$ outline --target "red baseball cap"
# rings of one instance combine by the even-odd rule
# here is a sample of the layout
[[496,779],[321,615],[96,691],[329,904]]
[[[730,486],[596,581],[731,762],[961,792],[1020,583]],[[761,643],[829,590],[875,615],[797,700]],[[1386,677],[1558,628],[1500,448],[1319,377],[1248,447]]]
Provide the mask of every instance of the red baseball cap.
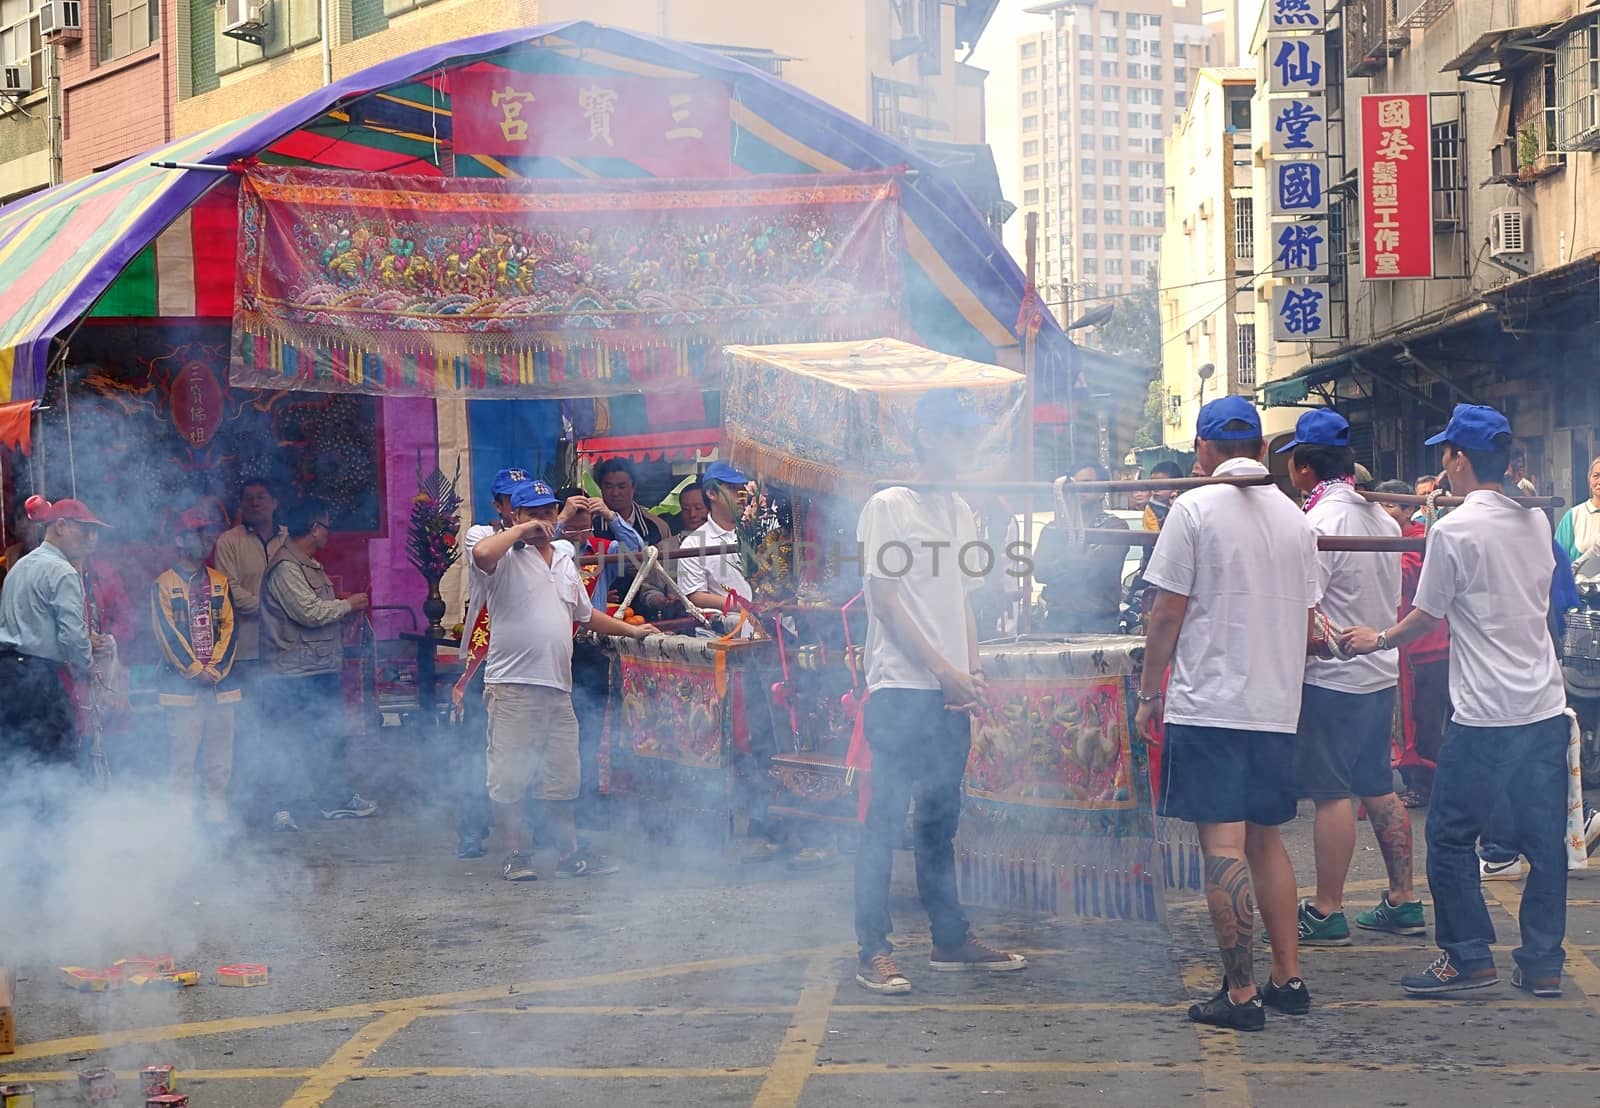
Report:
[[97,526],[106,527],[111,526],[97,518],[83,502],[75,499],[63,499],[52,503],[39,496],[34,496],[29,498],[25,505],[25,509],[30,520],[46,524],[66,520],[74,521]]

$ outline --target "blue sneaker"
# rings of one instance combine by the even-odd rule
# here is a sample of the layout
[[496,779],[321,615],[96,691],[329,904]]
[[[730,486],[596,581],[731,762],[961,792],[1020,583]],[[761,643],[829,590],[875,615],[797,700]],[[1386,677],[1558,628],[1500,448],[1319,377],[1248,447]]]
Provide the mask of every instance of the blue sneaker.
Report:
[[462,859],[476,859],[484,856],[485,852],[481,837],[470,834],[461,834],[458,838],[458,845],[457,858]]
[[1492,987],[1498,984],[1498,973],[1492,962],[1469,968],[1455,965],[1448,952],[1443,952],[1423,973],[1407,975],[1401,979],[1401,986],[1407,994],[1415,996],[1449,995]]

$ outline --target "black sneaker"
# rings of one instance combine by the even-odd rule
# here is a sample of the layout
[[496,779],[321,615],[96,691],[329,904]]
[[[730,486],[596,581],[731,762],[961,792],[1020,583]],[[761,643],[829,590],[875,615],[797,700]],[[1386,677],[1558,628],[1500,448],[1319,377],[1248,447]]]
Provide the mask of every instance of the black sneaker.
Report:
[[1308,989],[1302,979],[1298,977],[1291,978],[1283,985],[1278,984],[1269,977],[1268,983],[1261,991],[1261,998],[1265,1006],[1281,1013],[1291,1015],[1304,1015],[1310,1013],[1311,1001]]
[[561,859],[558,864],[556,872],[557,876],[563,878],[573,878],[602,876],[617,873],[618,867],[598,855],[581,847],[576,851]]
[[1521,966],[1517,966],[1513,971],[1511,982],[1514,987],[1540,998],[1559,998],[1562,994],[1561,979],[1559,975],[1551,977],[1536,977],[1526,974]]
[[1242,1004],[1235,1004],[1231,999],[1225,984],[1216,996],[1205,1002],[1192,1005],[1188,1010],[1188,1018],[1193,1022],[1207,1025],[1244,1031],[1262,1031],[1265,1025],[1265,1010],[1262,996],[1259,992]]

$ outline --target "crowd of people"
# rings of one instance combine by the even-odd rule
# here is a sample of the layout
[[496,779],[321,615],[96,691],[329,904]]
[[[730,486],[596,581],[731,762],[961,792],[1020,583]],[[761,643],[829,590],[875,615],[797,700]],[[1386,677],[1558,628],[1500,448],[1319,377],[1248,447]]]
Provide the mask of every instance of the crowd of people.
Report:
[[[1268,1010],[1298,1015],[1311,1009],[1298,948],[1352,942],[1343,893],[1359,833],[1352,801],[1361,802],[1388,875],[1378,903],[1353,917],[1356,928],[1416,937],[1428,926],[1414,883],[1410,805],[1427,802],[1428,876],[1441,955],[1399,984],[1414,996],[1448,995],[1494,984],[1493,930],[1477,883],[1529,867],[1512,983],[1540,997],[1560,995],[1567,871],[1567,712],[1558,659],[1559,613],[1572,599],[1572,571],[1600,558],[1600,459],[1589,471],[1592,499],[1569,510],[1554,534],[1544,513],[1513,500],[1533,486],[1513,461],[1509,423],[1494,409],[1462,405],[1429,444],[1442,447],[1443,472],[1424,483],[1378,485],[1378,492],[1449,490],[1464,501],[1448,513],[1368,500],[1345,418],[1331,408],[1305,412],[1283,453],[1298,503],[1267,482],[1156,492],[1143,503],[1143,525],[1160,533],[1137,573],[1151,591],[1136,726],[1164,725],[1157,812],[1196,825],[1223,976],[1217,995],[1189,1009],[1195,1022],[1260,1031]],[[526,838],[530,809],[560,877],[598,877],[616,868],[577,833],[599,797],[598,754],[611,673],[596,636],[646,638],[658,628],[619,609],[628,595],[652,618],[692,608],[734,616],[754,599],[735,545],[748,475],[721,461],[680,492],[681,531],[639,505],[632,467],[618,459],[598,469],[599,497],[502,469],[491,484],[495,517],[463,535],[469,585],[452,778],[460,858],[501,850],[500,876],[516,883],[538,878]],[[855,860],[856,982],[870,991],[902,995],[913,988],[890,943],[889,884],[892,854],[911,819],[918,892],[932,925],[931,970],[1019,971],[1027,959],[981,942],[958,904],[954,856],[973,715],[985,700],[974,603],[986,585],[938,556],[979,540],[980,513],[939,483],[956,480],[981,421],[961,390],[933,390],[918,400],[912,433],[922,484],[884,489],[867,500],[857,523],[867,619],[863,724],[873,783]],[[304,499],[281,511],[270,485],[247,481],[233,527],[199,505],[172,523],[167,566],[150,585],[146,618],[160,652],[159,702],[171,737],[168,774],[174,796],[211,828],[228,822],[235,728],[272,736],[271,771],[252,775],[254,815],[278,832],[298,831],[297,815],[362,819],[378,809],[354,788],[339,711],[343,623],[370,606],[365,594],[340,596],[320,560],[333,524],[327,505]],[[35,540],[0,583],[0,723],[8,769],[80,758],[83,699],[113,688],[130,603],[94,555],[106,525],[80,500],[27,501]],[[1123,547],[1075,542],[1047,531],[1035,558],[1053,630],[1109,632],[1120,626]],[[1246,399],[1227,396],[1203,406],[1196,431],[1196,472],[1215,477],[1268,478],[1261,419]],[[1279,831],[1305,797],[1314,803],[1315,895],[1303,899]],[[1426,554],[1319,550],[1321,537],[1426,538]],[[649,548],[704,552],[659,570],[604,558]],[[1126,528],[1097,492],[1083,492],[1080,518],[1091,529]],[[1401,719],[1407,790],[1397,796],[1390,765],[1396,718]],[[1258,981],[1253,944],[1258,908],[1271,947],[1271,969]],[[1106,481],[1104,468],[1075,466],[1077,481]],[[1584,835],[1600,840],[1600,817],[1588,814]]]

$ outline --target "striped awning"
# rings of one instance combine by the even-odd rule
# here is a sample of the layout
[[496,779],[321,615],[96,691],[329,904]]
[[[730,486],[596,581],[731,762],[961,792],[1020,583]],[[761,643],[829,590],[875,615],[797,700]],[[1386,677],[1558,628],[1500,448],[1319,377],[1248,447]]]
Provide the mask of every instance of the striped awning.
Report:
[[[225,171],[153,168],[155,160],[225,166],[248,161],[342,169],[369,174],[599,178],[649,176],[649,167],[629,160],[626,150],[605,158],[524,158],[456,152],[451,82],[468,69],[489,65],[511,71],[645,78],[714,80],[731,93],[731,175],[842,173],[905,166],[915,170],[902,191],[907,322],[921,344],[986,362],[1017,342],[1016,322],[1025,280],[997,236],[947,172],[885,134],[768,74],[705,49],[581,21],[491,34],[427,48],[364,70],[279,108],[184,139],[94,176],[46,191],[0,210],[0,401],[41,396],[52,343],[82,319],[227,317],[232,311],[232,209],[236,179]],[[1072,375],[1073,347],[1052,320],[1039,339],[1041,394]]]

